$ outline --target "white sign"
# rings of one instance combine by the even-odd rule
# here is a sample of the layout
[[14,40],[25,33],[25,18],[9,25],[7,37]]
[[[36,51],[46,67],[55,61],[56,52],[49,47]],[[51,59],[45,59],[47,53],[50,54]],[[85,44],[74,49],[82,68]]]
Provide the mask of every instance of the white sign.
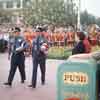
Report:
[[80,72],[65,72],[63,75],[63,80],[65,84],[79,85],[85,85],[89,83],[88,75],[86,73]]

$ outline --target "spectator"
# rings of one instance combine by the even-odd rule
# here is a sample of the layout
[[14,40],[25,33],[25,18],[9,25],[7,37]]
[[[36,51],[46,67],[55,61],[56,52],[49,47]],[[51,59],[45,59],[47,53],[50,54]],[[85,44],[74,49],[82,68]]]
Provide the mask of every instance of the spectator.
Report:
[[76,54],[85,53],[90,53],[91,51],[91,47],[87,37],[85,36],[84,32],[78,32],[78,34],[77,34],[79,38],[79,41],[77,45],[76,43],[76,45],[72,51],[72,54]]

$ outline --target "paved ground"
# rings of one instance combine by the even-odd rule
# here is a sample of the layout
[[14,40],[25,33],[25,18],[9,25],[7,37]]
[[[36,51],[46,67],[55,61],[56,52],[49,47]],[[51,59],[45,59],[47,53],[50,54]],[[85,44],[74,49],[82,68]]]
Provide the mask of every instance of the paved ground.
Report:
[[26,60],[26,71],[27,79],[25,84],[21,84],[20,82],[20,78],[18,70],[15,75],[13,84],[12,88],[6,87],[2,84],[5,82],[6,82],[8,76],[9,70],[9,62],[7,58],[7,54],[0,54],[0,98],[1,98],[0,100],[56,100],[56,76],[57,66],[61,63],[65,61],[59,60],[47,60],[47,65],[46,80],[46,84],[45,86],[41,86],[40,77],[40,70],[38,67],[38,74],[39,72],[37,83],[37,88],[35,89],[28,88],[27,85],[30,84],[32,72],[32,66],[31,57],[28,57]]

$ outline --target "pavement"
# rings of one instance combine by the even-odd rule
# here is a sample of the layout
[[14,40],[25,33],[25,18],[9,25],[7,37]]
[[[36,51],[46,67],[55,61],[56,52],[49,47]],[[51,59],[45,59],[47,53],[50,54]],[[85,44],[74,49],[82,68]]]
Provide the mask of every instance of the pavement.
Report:
[[20,77],[18,69],[17,72],[16,72],[12,86],[13,87],[8,87],[3,85],[3,83],[7,81],[8,76],[10,67],[10,62],[7,57],[7,53],[3,53],[5,54],[0,54],[0,100],[56,100],[57,95],[56,92],[57,91],[56,84],[56,77],[57,69],[59,65],[60,64],[66,61],[60,60],[47,60],[46,67],[46,83],[43,87],[41,84],[40,78],[41,76],[39,66],[38,69],[37,86],[36,89],[29,88],[28,85],[29,85],[31,81],[32,71],[32,61],[31,57],[27,57],[26,60],[26,70],[25,68],[26,72],[27,79],[25,83],[26,84],[21,84],[20,81]]

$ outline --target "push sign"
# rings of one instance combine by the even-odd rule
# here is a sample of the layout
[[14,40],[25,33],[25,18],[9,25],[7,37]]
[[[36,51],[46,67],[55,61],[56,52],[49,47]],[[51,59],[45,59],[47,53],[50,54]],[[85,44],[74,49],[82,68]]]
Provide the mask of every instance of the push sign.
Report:
[[77,85],[84,85],[88,84],[88,75],[86,73],[78,72],[65,72],[63,75],[63,80],[64,84],[68,84]]
[[88,59],[88,62],[86,59],[82,60],[82,58],[79,62],[79,60],[69,59],[71,60],[67,60],[66,63],[61,64],[58,69],[57,76],[57,100],[96,100],[96,62],[92,59]]

